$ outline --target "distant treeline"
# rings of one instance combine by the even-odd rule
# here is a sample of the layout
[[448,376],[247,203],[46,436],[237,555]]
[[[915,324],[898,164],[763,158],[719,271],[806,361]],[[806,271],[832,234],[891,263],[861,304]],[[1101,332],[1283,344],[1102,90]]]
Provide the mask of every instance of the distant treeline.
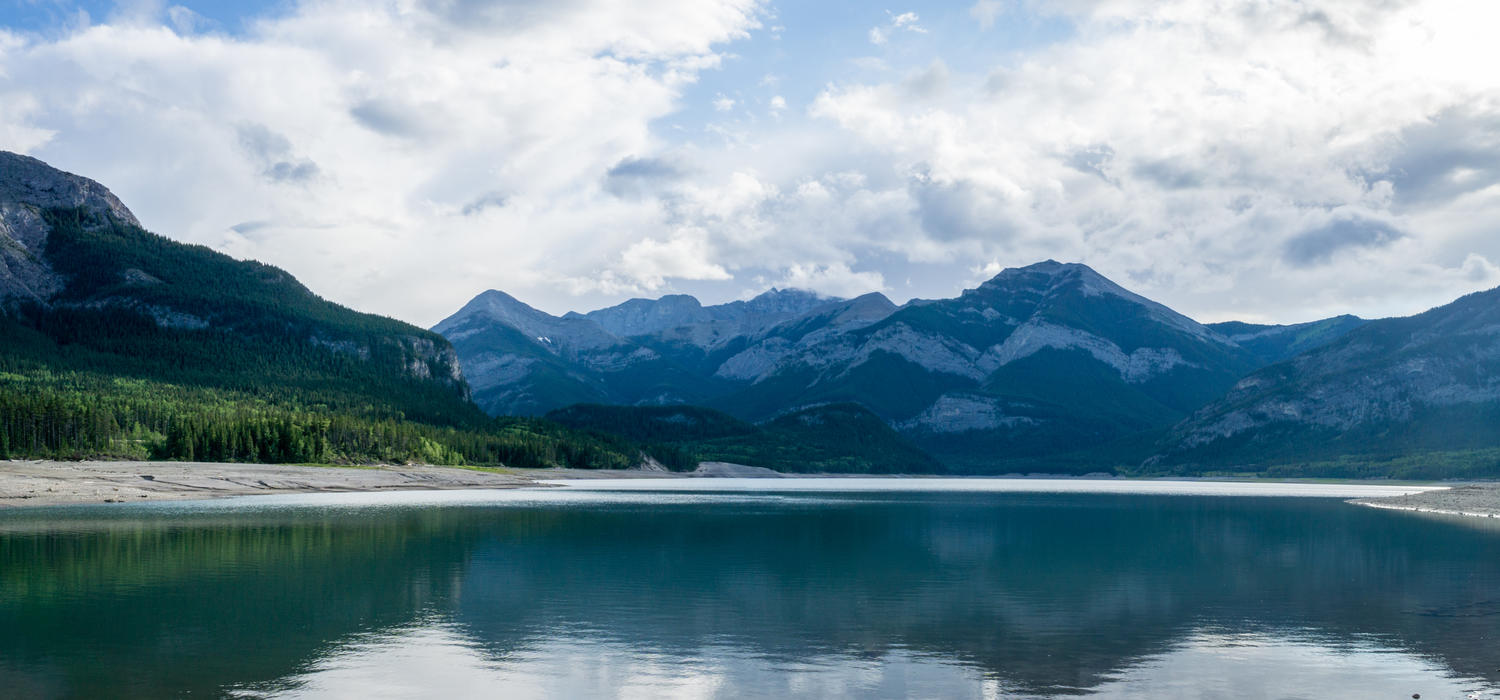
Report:
[[619,406],[580,404],[548,413],[547,418],[568,427],[600,436],[613,435],[642,443],[651,455],[668,455],[671,462],[658,456],[669,468],[688,467],[702,461],[720,461],[764,467],[789,472],[872,474],[944,474],[945,467],[901,436],[877,416],[858,404],[843,403],[811,407],[784,415],[762,424],[751,424],[715,410],[690,406]]

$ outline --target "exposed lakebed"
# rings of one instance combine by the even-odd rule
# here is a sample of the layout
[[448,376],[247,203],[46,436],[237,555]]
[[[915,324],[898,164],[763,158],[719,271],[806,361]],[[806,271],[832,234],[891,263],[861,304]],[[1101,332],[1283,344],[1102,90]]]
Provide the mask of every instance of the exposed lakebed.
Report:
[[29,697],[214,695],[311,697],[886,696],[973,697],[1098,694],[1129,697],[1453,697],[1500,692],[1500,531],[1345,504],[1385,486],[1187,482],[984,480],[786,479],[736,483],[732,480],[590,481],[561,488],[243,497],[197,502],[14,509],[0,515],[0,686]]

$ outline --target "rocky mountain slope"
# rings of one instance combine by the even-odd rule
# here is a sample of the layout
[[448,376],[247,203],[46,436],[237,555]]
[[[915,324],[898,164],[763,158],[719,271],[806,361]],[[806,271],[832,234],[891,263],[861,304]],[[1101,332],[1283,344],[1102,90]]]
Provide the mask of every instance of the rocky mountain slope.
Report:
[[913,302],[874,322],[784,346],[785,351],[747,380],[751,382],[724,402],[752,415],[775,413],[780,406],[830,401],[854,401],[864,404],[950,464],[977,468],[1011,459],[1036,457],[1105,443],[1145,429],[1169,424],[1217,394],[1255,366],[1254,357],[1231,341],[1192,320],[1119,287],[1087,267],[1049,262],[1006,271],[955,299]]
[[641,464],[643,447],[614,436],[584,435],[541,420],[489,417],[472,403],[453,347],[440,335],[384,317],[358,313],[319,298],[284,271],[255,262],[238,261],[200,246],[184,245],[143,230],[137,218],[102,185],[23,156],[0,152],[0,458],[112,458],[234,462],[495,465],[534,467],[625,468]]
[[1431,450],[1453,450],[1500,447],[1500,289],[1470,295],[1417,316],[1371,321],[1328,344],[1257,372],[1240,381],[1224,396],[1201,409],[1173,430],[1153,463],[1246,466],[1348,455],[1396,456]]
[[17,302],[45,302],[64,288],[66,282],[52,267],[46,256],[46,244],[51,227],[45,219],[45,212],[54,209],[82,209],[112,218],[123,224],[140,227],[134,216],[109,190],[94,181],[59,171],[36,159],[0,151],[0,305],[13,308]]
[[[27,353],[47,355],[47,343],[64,344],[99,353],[112,365],[148,371],[167,366],[209,377],[237,372],[240,366],[276,364],[276,369],[309,381],[333,381],[336,374],[368,374],[345,383],[357,390],[357,379],[382,378],[409,382],[420,391],[449,396],[461,405],[468,390],[451,344],[437,334],[387,318],[354,312],[319,298],[282,270],[255,262],[238,261],[200,246],[184,245],[147,232],[119,199],[97,182],[53,168],[36,159],[0,151],[0,310],[0,320],[12,330],[10,341],[28,338]],[[20,344],[0,345],[0,353],[21,353]]]
[[536,310],[498,291],[485,292],[434,329],[454,342],[480,405],[493,414],[537,414],[579,402],[634,405],[697,404],[718,408],[745,420],[764,421],[804,407],[848,402],[860,404],[948,463],[976,469],[1101,445],[1141,431],[1168,427],[1280,353],[1334,339],[1349,325],[1335,320],[1306,328],[1232,328],[1246,337],[1243,343],[1122,288],[1085,266],[1050,261],[1007,271],[954,299],[913,301],[899,308],[879,293],[848,299],[821,298],[806,292],[774,290],[747,302],[705,307],[686,295],[630,301],[609,309],[557,317]]

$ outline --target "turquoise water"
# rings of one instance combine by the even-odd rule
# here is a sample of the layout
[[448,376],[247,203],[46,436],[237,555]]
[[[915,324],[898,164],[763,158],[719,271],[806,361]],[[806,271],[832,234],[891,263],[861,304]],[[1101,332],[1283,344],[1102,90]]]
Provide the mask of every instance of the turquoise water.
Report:
[[0,696],[13,697],[905,697],[959,698],[1085,696],[1156,698],[1500,697],[1500,531],[1485,521],[1433,518],[1349,506],[1324,487],[1196,486],[1160,493],[1090,493],[1078,486],[955,487],[953,483],[842,480],[846,486],[680,482],[664,486],[608,482],[563,489],[255,497],[206,502],[24,509],[0,512]]

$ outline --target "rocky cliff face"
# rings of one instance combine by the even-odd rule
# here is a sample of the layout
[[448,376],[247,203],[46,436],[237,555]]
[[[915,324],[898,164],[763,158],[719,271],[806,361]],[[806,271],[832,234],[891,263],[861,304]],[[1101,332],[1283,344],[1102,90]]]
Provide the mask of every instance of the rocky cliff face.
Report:
[[1156,463],[1253,463],[1293,454],[1303,458],[1356,454],[1398,454],[1417,449],[1451,449],[1500,446],[1500,293],[1499,289],[1468,296],[1417,316],[1368,322],[1331,343],[1263,369],[1238,382],[1224,397],[1204,407],[1174,429]]

